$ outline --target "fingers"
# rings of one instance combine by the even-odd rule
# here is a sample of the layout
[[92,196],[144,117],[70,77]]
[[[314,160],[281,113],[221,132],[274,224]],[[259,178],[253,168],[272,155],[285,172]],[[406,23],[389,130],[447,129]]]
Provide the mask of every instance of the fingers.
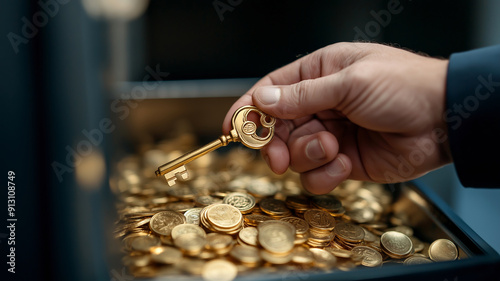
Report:
[[255,105],[269,114],[272,112],[265,111],[270,107],[259,107],[264,104],[257,104],[252,100],[252,96],[257,89],[264,86],[281,85],[289,85],[298,83],[303,80],[313,79],[332,74],[341,70],[367,54],[369,48],[362,48],[363,44],[347,43],[337,43],[318,50],[291,63],[270,73],[261,79],[238,100],[233,105],[228,111],[223,123],[223,132],[227,134],[231,129],[231,118],[234,112],[240,107],[246,105]]
[[295,171],[299,173],[315,169],[332,161],[337,155],[339,147],[337,140],[331,133],[326,131],[323,125],[319,121],[314,119],[295,129],[291,135],[287,143],[290,154],[290,167]]
[[342,112],[345,107],[351,104],[356,98],[357,92],[351,91],[351,87],[344,71],[340,72],[327,76],[314,79],[306,80],[290,85],[267,86],[256,88],[252,96],[252,100],[255,105],[265,112],[276,117],[286,119],[294,119],[330,109],[336,110]]
[[342,182],[348,178],[350,174],[352,169],[352,165],[349,158],[343,154],[338,154],[337,158],[327,164],[315,169],[301,174],[301,180],[303,187],[313,194],[322,194],[330,192],[332,190]]

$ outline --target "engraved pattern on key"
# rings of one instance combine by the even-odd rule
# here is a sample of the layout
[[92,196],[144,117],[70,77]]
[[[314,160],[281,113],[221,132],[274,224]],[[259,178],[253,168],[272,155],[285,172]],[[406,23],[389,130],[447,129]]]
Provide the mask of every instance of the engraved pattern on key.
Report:
[[[233,129],[230,131],[230,135],[222,135],[216,140],[198,149],[184,155],[159,167],[155,172],[156,176],[160,176],[164,175],[169,186],[175,185],[177,179],[188,180],[188,171],[184,165],[222,146],[226,146],[228,143],[237,141],[242,143],[246,146],[253,149],[259,149],[268,144],[274,136],[274,126],[276,122],[275,118],[267,115],[253,106],[243,106],[234,113],[232,119],[232,125]],[[257,130],[257,124],[248,119],[249,114],[253,112],[260,115],[260,122],[263,128],[267,130],[267,135],[263,136],[259,136]]]

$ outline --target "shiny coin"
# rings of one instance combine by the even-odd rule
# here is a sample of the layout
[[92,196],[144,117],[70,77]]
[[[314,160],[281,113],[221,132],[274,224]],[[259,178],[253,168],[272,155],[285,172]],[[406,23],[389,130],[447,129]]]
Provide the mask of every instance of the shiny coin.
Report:
[[372,248],[365,246],[356,246],[350,251],[354,254],[352,255],[361,256],[362,258],[361,264],[368,267],[376,267],[381,265],[383,259],[381,254],[377,251]]
[[300,235],[306,233],[309,229],[309,224],[304,220],[300,218],[296,217],[283,217],[285,218],[280,218],[281,221],[284,221],[290,223],[295,226],[296,232],[296,234]]
[[330,212],[335,212],[339,210],[342,206],[342,204],[340,200],[336,197],[332,195],[316,195],[311,198],[311,203],[316,207],[323,210]]
[[258,244],[258,232],[257,228],[253,227],[248,227],[241,229],[238,235],[239,239],[243,242],[249,245],[253,246],[257,246]]
[[352,252],[348,250],[331,247],[327,247],[323,249],[329,252],[335,256],[341,258],[350,258],[352,254]]
[[286,206],[285,202],[280,200],[268,197],[263,199],[259,202],[260,209],[264,212],[272,216],[282,216],[290,214],[290,211]]
[[223,249],[229,247],[233,242],[233,240],[231,236],[226,234],[213,233],[209,233],[206,238],[207,242],[207,248],[210,249],[214,250]]
[[190,224],[181,224],[174,227],[171,232],[171,235],[174,240],[179,236],[188,233],[194,233],[202,237],[206,237],[206,234],[204,230],[200,227],[196,225]]
[[235,279],[237,275],[238,271],[236,266],[232,263],[228,261],[220,259],[216,259],[206,263],[203,267],[202,272],[202,276],[204,280],[209,281],[229,281]]
[[172,211],[163,211],[156,214],[151,218],[150,225],[151,230],[155,232],[156,234],[161,235],[169,236],[173,228],[178,225],[185,223],[185,218],[182,214]]
[[196,255],[200,253],[204,248],[207,242],[206,238],[194,233],[187,233],[179,236],[174,240],[174,244],[180,249],[189,255]]
[[141,236],[139,237],[135,237],[131,243],[131,248],[137,251],[145,252],[149,252],[150,248],[156,246],[160,245],[160,239],[156,237],[152,236]]
[[433,261],[429,259],[424,257],[412,256],[405,259],[404,264],[407,265],[420,264],[424,264],[433,263]]
[[335,266],[337,262],[337,258],[327,251],[317,248],[312,248],[308,250],[313,253],[314,261],[315,266],[322,268],[327,268],[327,269],[331,268]]
[[231,249],[230,253],[231,257],[232,257],[241,262],[246,264],[255,265],[261,261],[261,257],[258,249],[259,248],[246,246],[236,245]]
[[334,229],[335,225],[336,225],[335,220],[328,212],[322,210],[314,209],[309,209],[311,210],[307,210],[304,214],[304,219],[307,221],[311,228],[314,228],[319,230],[330,231]]
[[292,250],[294,246],[295,234],[295,228],[292,224],[282,221],[268,221],[258,224],[258,239],[261,246],[265,249],[271,252],[276,253],[286,253]]
[[451,241],[447,239],[440,239],[433,241],[430,246],[428,251],[430,259],[434,261],[449,261],[454,260],[458,258],[458,250],[455,244]]
[[412,250],[413,246],[410,238],[406,235],[402,233],[394,231],[389,231],[384,233],[381,237],[381,246],[384,251],[385,252],[390,255],[403,257],[410,254]]
[[184,214],[184,215],[186,219],[186,223],[191,224],[199,225],[200,221],[200,217],[199,216],[202,209],[203,208],[190,208],[192,209],[188,209]]
[[236,192],[234,192],[229,194],[223,199],[223,203],[231,205],[237,208],[241,213],[245,214],[251,212],[253,208],[254,208],[256,203],[255,199],[252,195],[244,193]]
[[242,219],[242,215],[240,211],[236,207],[226,204],[219,204],[215,205],[210,205],[211,208],[207,210],[207,216],[209,221],[215,226],[219,228],[232,228],[236,227],[241,223]]
[[314,257],[312,252],[307,248],[303,246],[298,246],[293,249],[292,253],[293,255],[292,260],[294,263],[301,264],[309,264],[313,262],[314,261]]
[[291,252],[283,254],[279,254],[275,253],[265,250],[261,250],[260,253],[262,259],[269,263],[274,264],[278,264],[280,265],[289,263],[292,260],[293,256],[293,252]]
[[174,264],[180,261],[182,257],[182,252],[177,249],[172,247],[164,246],[156,246],[150,248],[151,258],[154,262],[165,264]]
[[349,223],[340,223],[335,226],[335,227],[334,231],[338,238],[349,242],[355,242],[355,243],[363,241],[365,234],[363,230],[360,226]]

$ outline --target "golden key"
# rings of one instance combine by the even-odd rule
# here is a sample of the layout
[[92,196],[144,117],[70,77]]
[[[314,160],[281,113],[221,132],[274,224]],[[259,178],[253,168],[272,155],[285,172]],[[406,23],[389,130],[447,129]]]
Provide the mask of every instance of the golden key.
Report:
[[[178,178],[185,180],[188,178],[188,172],[184,165],[220,147],[225,146],[229,143],[238,141],[242,143],[246,146],[253,149],[259,149],[261,148],[270,142],[274,134],[274,127],[276,120],[274,117],[267,115],[255,107],[253,106],[243,106],[236,111],[232,118],[232,125],[233,129],[230,131],[230,135],[222,135],[216,140],[198,149],[188,153],[159,167],[155,172],[156,176],[164,175],[169,186],[173,186]],[[260,122],[262,126],[268,130],[267,136],[262,137],[257,134],[257,125],[255,122],[248,120],[248,115],[252,112],[258,113],[260,116]]]

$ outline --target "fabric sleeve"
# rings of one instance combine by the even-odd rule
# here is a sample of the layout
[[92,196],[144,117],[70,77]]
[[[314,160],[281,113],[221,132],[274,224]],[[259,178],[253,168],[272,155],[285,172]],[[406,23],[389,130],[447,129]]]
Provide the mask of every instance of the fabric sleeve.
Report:
[[444,117],[447,123],[450,148],[457,173],[462,184],[467,187],[500,187],[500,50],[500,46],[494,46],[461,53],[455,53],[450,57],[446,85],[446,106]]

